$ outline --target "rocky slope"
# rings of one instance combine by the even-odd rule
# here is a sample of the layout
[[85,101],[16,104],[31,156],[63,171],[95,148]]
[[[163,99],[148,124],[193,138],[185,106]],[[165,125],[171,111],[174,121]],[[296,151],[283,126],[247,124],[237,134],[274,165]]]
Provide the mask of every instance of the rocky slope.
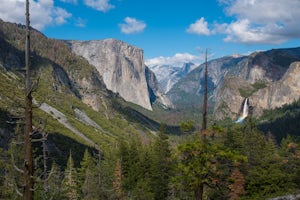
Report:
[[249,97],[252,99],[253,113],[255,116],[262,114],[262,109],[272,109],[280,107],[284,104],[290,104],[299,99],[300,97],[300,62],[293,62],[289,68],[281,79],[256,92]]
[[[89,64],[87,60],[73,53],[65,42],[58,40],[48,38],[36,30],[31,29],[31,71],[33,86],[33,96],[37,103],[36,104],[33,112],[35,128],[39,126],[38,122],[44,124],[44,131],[48,133],[50,138],[60,140],[55,142],[55,149],[70,146],[77,148],[73,144],[81,144],[98,148],[104,152],[109,148],[114,145],[117,140],[126,140],[131,136],[143,134],[143,137],[153,136],[148,130],[143,130],[135,124],[143,124],[142,114],[130,116],[124,110],[128,110],[128,104],[116,94],[107,89],[105,84],[99,73],[93,65]],[[13,119],[23,119],[24,87],[24,62],[25,26],[4,22],[0,20],[0,119],[1,113],[5,113]],[[7,128],[0,123],[0,138]],[[147,123],[141,126],[152,128],[148,119]],[[10,131],[10,136],[5,137],[6,142],[12,135],[13,131]],[[2,120],[6,123],[8,119]],[[157,123],[153,122],[156,128]],[[63,157],[68,157],[64,153]]]
[[295,61],[300,61],[300,48],[294,48],[292,49],[280,49],[254,53],[245,58],[246,59],[237,64],[241,67],[233,67],[224,78],[224,80],[220,86],[216,88],[214,115],[216,119],[221,119],[226,117],[235,118],[245,97],[249,97],[250,104],[253,108],[252,112],[255,117],[261,115],[264,109],[272,109],[283,105],[292,103],[300,98],[299,87],[300,81],[298,73],[298,63]]
[[[204,74],[204,70],[205,64],[201,64],[201,65],[193,70],[184,77],[179,80],[172,88],[167,94],[169,98],[176,106],[195,105],[200,105],[202,101]],[[225,57],[209,61],[208,64],[208,76],[209,74],[208,83],[210,95],[210,103],[215,102],[215,90],[222,82],[225,75],[229,72],[231,68],[235,67],[236,68],[240,68],[242,67],[238,64],[246,58],[241,56],[237,57],[227,56],[229,57]]]
[[83,57],[89,61],[89,63],[96,67],[97,70],[102,77],[105,84],[108,89],[116,93],[117,93],[127,101],[132,102],[150,110],[152,109],[149,96],[145,74],[145,66],[143,60],[143,53],[142,49],[137,48],[118,40],[110,39],[105,40],[91,41],[67,41],[74,53]]
[[165,97],[157,86],[157,82],[148,83],[147,81],[153,79],[146,79],[146,70],[149,71],[146,67],[144,63],[143,53],[142,49],[133,46],[118,40],[112,39],[104,39],[106,40],[90,41],[66,41],[69,45],[74,53],[83,57],[88,60],[90,64],[94,65],[103,79],[108,89],[118,94],[126,100],[141,106],[149,110],[152,110],[151,101],[151,97],[148,88],[149,88],[153,91],[154,99],[156,99],[162,104],[167,107],[170,105],[170,101]]
[[166,93],[171,90],[171,89],[179,80],[185,76],[191,71],[198,66],[192,63],[185,63],[181,66],[167,65],[157,65],[149,66],[150,69],[154,72],[161,87],[164,93]]
[[145,75],[146,73],[146,78],[148,85],[148,90],[150,95],[150,99],[151,103],[156,102],[165,108],[174,108],[174,106],[172,103],[164,93],[159,84],[154,73],[147,67],[146,66]]
[[[214,109],[214,116],[216,120],[228,117],[233,119],[237,117],[238,112],[245,97],[249,97],[250,104],[253,108],[253,114],[258,117],[263,111],[263,109],[269,109],[281,106],[290,103],[299,98],[299,91],[297,87],[300,81],[297,76],[297,68],[293,62],[300,61],[300,48],[291,48],[289,49],[274,49],[269,51],[252,53],[248,56],[229,56],[209,61],[208,64],[208,71],[209,77],[208,79],[210,108]],[[170,100],[177,106],[197,105],[200,106],[202,102],[204,71],[204,63],[177,82],[167,94]]]

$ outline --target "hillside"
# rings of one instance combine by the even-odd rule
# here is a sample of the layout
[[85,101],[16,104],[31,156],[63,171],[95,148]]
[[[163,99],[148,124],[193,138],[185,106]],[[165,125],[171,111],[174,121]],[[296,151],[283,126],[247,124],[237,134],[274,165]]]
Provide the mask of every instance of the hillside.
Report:
[[[172,107],[171,103],[163,93],[159,87],[157,82],[151,80],[156,79],[154,74],[150,75],[150,70],[144,65],[143,50],[137,47],[128,44],[119,40],[113,39],[107,39],[103,40],[81,41],[64,41],[74,53],[84,58],[97,69],[97,71],[102,77],[105,84],[108,89],[118,94],[127,101],[138,105],[149,110],[152,110],[152,104],[157,100],[165,107]],[[149,78],[149,76],[153,76],[153,78]]]
[[[33,136],[34,158],[34,199],[41,199],[187,199],[199,198],[199,189],[208,199],[266,199],[282,195],[299,193],[299,170],[300,144],[298,138],[287,135],[286,131],[293,130],[284,128],[282,140],[275,143],[273,135],[260,132],[251,116],[242,124],[236,124],[231,121],[226,124],[210,124],[205,132],[206,140],[202,140],[192,122],[188,121],[179,128],[162,125],[153,119],[180,121],[187,110],[173,110],[163,109],[159,103],[153,103],[153,111],[125,101],[120,95],[107,89],[102,77],[94,66],[85,59],[73,53],[64,41],[49,38],[32,29],[31,33],[32,51],[31,56],[34,128]],[[24,165],[22,142],[23,133],[24,81],[24,26],[0,21],[0,174],[0,199],[21,199],[24,182],[22,172]],[[265,130],[271,130],[270,115],[281,121],[287,118],[281,118],[286,112],[298,119],[299,102],[282,110],[266,113],[265,118],[260,119],[261,125],[266,125]],[[290,72],[277,80],[284,82],[291,79],[289,75],[296,71],[299,64],[295,63],[289,68]],[[157,81],[150,71],[147,76],[148,81],[153,83]],[[215,79],[211,78],[209,88],[214,88]]]
[[[298,72],[298,68],[294,62],[300,61],[300,48],[290,48],[288,49],[276,49],[252,53],[248,56],[228,56],[208,61],[208,67],[209,105],[214,119],[219,120],[228,117],[232,119],[236,118],[239,109],[245,97],[249,97],[251,103],[254,109],[253,115],[257,116],[261,115],[264,109],[271,109],[281,106],[285,104],[289,104],[299,99],[299,93],[297,87],[299,83]],[[192,111],[194,107],[199,109],[195,112],[199,112],[202,103],[203,97],[204,64],[202,64],[192,71],[183,78],[178,81],[167,94],[169,98],[177,108],[183,107]]]
[[[35,127],[39,127],[39,123],[43,125],[44,129],[49,135],[49,151],[56,151],[55,155],[60,155],[65,160],[69,151],[63,151],[70,147],[75,151],[79,149],[83,152],[84,145],[99,149],[104,153],[108,152],[120,140],[128,140],[131,136],[138,137],[151,138],[150,130],[154,131],[158,130],[159,125],[157,122],[149,120],[141,114],[131,114],[125,111],[130,109],[125,101],[117,95],[108,90],[97,70],[84,59],[73,53],[63,41],[47,38],[38,31],[31,30],[32,58],[31,56],[32,79],[34,89],[33,96],[35,100],[34,117],[34,121]],[[23,103],[24,77],[23,71],[24,61],[24,38],[25,26],[13,24],[0,21],[0,108],[3,110],[2,114],[11,116],[14,124],[17,119],[23,119],[23,111],[22,107]],[[9,127],[11,138],[13,135],[13,127]],[[78,145],[83,147],[77,149]],[[5,124],[3,119],[3,129]],[[53,146],[55,142],[55,149]]]

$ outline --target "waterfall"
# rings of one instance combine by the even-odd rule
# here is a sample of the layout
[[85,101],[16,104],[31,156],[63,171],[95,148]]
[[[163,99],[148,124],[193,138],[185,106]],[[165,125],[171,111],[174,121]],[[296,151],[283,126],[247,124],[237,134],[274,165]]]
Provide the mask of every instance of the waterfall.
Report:
[[242,111],[240,116],[235,122],[235,123],[239,123],[243,122],[246,117],[248,116],[249,112],[249,105],[248,100],[249,102],[248,98],[245,98],[244,103],[243,101],[243,106]]

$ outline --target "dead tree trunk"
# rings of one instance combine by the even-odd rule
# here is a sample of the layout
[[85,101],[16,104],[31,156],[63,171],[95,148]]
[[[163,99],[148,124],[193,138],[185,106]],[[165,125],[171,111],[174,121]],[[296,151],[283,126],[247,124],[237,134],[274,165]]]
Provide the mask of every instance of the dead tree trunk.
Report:
[[[205,60],[205,66],[204,83],[204,91],[203,108],[202,123],[202,127],[200,132],[203,143],[206,143],[206,138],[207,130],[206,132],[207,124],[207,104],[208,82],[208,74],[207,57],[207,51],[206,49]],[[204,183],[202,182],[200,182],[198,186],[195,190],[194,192],[195,198],[195,200],[201,200],[203,199],[204,187]],[[199,180],[201,181],[203,180]]]
[[204,91],[203,108],[202,125],[201,132],[201,136],[204,143],[206,140],[206,134],[207,118],[207,103],[208,83],[208,74],[207,57],[207,51],[206,49],[205,60],[205,67],[204,84]]
[[48,180],[47,174],[48,170],[47,172],[47,148],[46,143],[47,137],[48,133],[47,135],[43,130],[42,135],[42,141],[43,157],[43,163],[44,169],[42,177],[44,181],[44,189],[47,193],[48,191],[48,182],[47,178]]
[[25,68],[26,72],[25,83],[25,110],[24,115],[25,119],[24,138],[24,182],[23,199],[26,200],[32,200],[33,198],[33,188],[34,184],[33,177],[33,169],[32,146],[32,99],[31,92],[30,69],[30,29],[29,6],[29,0],[26,0],[26,31],[25,54]]

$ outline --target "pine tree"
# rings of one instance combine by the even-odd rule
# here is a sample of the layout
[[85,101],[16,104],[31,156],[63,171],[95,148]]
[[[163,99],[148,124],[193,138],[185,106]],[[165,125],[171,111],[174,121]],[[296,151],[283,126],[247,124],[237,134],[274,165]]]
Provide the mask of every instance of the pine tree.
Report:
[[121,142],[120,147],[120,155],[122,170],[122,187],[125,193],[126,191],[129,197],[135,187],[139,178],[141,174],[141,171],[139,167],[140,165],[140,158],[139,153],[138,146],[140,146],[140,142],[137,140],[132,140],[129,145],[124,144],[126,143]]
[[47,179],[47,188],[45,188],[44,181],[46,180],[42,180],[36,184],[34,196],[35,198],[33,199],[61,199],[63,198],[62,185],[62,173],[58,165],[54,162],[53,162],[49,173]]
[[[5,152],[3,152],[4,160],[3,166],[2,170],[4,170],[3,184],[1,190],[2,191],[0,196],[4,199],[19,199],[22,195],[23,178],[19,178],[23,176],[23,170],[21,170],[21,167],[23,163],[23,154],[22,156],[23,147],[16,140],[12,139],[11,144],[10,142],[9,149]],[[17,140],[21,140],[20,136],[21,135],[17,136]],[[17,126],[16,132],[18,133],[19,132],[18,127]]]
[[70,150],[70,154],[67,162],[67,166],[64,173],[64,178],[62,182],[62,188],[65,198],[72,200],[75,200],[79,198],[78,189],[78,180],[76,168],[75,169],[74,164],[71,152]]
[[114,180],[113,185],[114,189],[116,192],[119,199],[123,199],[122,184],[122,168],[120,159],[118,159],[116,164],[114,176]]
[[153,189],[151,186],[151,179],[154,172],[152,170],[152,166],[156,164],[154,163],[153,162],[153,155],[150,148],[149,149],[149,145],[145,145],[140,151],[140,160],[139,169],[140,173],[137,184],[136,185],[134,189],[133,194],[135,199],[150,199],[148,200],[154,199],[154,196]]
[[[242,162],[246,161],[246,158],[232,151],[221,144],[216,143],[212,143],[207,140],[204,142],[201,138],[197,138],[190,142],[185,143],[178,146],[176,154],[177,159],[177,168],[176,179],[177,185],[182,191],[182,188],[188,192],[193,194],[194,199],[204,199],[203,198],[204,191],[198,191],[204,188],[200,186],[206,186],[207,190],[210,188],[214,191],[215,195],[218,190],[222,189],[222,184],[227,176],[228,166],[233,165],[233,163],[238,161]],[[206,191],[206,194],[209,194],[209,191]],[[220,199],[220,196],[216,197]]]
[[93,199],[97,199],[98,191],[98,180],[96,166],[94,160],[86,148],[84,155],[83,160],[81,161],[78,175],[79,183],[79,187],[81,190],[82,198],[91,200]]
[[241,198],[239,197],[245,193],[245,180],[244,176],[240,171],[238,167],[236,166],[232,172],[229,178],[230,182],[229,187],[228,185],[229,190],[229,194],[230,200],[236,200]]
[[153,153],[152,151],[153,156],[151,164],[152,168],[151,169],[151,187],[153,191],[156,200],[160,200],[167,199],[169,194],[169,188],[171,173],[172,164],[171,155],[170,149],[168,141],[168,137],[165,135],[165,131],[166,131],[164,126],[161,126],[160,133],[159,131],[158,136],[155,140],[153,147]]
[[83,184],[86,176],[87,170],[94,165],[94,162],[90,154],[87,149],[86,149],[84,153],[84,155],[82,161],[80,163],[80,167],[78,171],[78,182],[80,188]]

